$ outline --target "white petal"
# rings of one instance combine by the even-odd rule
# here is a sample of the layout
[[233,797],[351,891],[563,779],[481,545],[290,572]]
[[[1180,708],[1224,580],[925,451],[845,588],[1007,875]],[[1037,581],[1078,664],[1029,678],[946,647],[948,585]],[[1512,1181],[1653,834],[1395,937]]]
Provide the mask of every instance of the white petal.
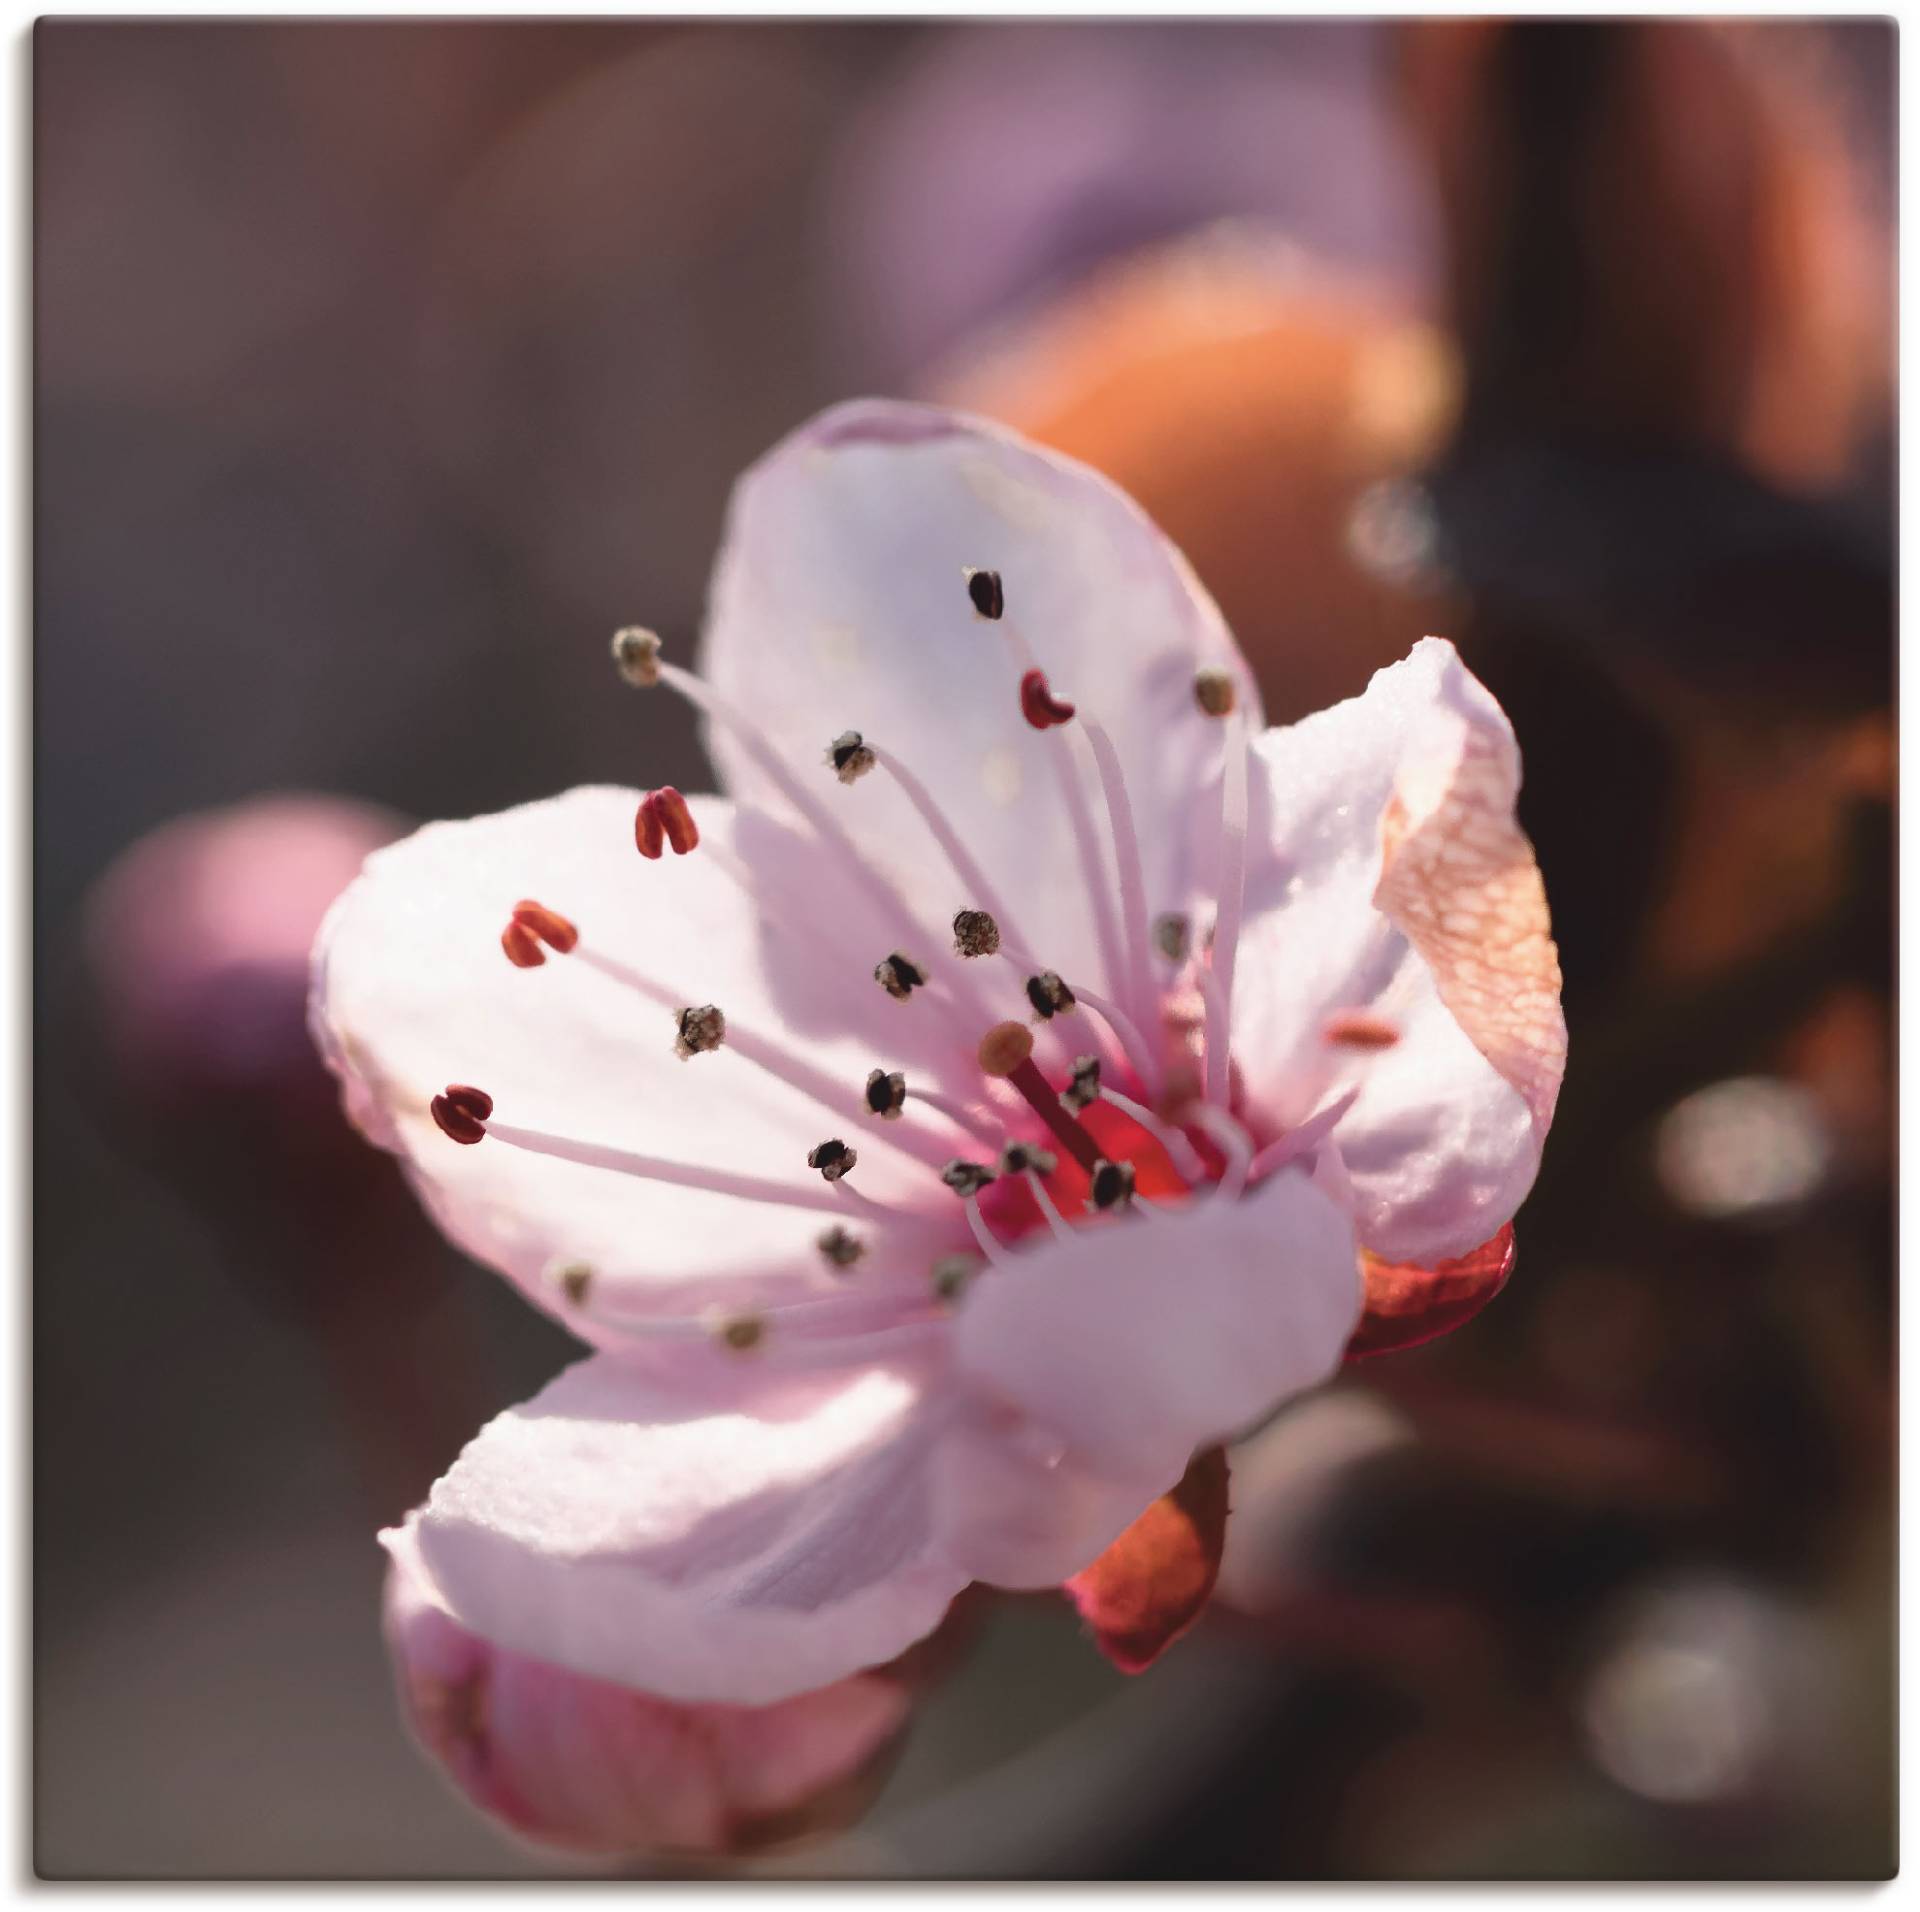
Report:
[[491,1642],[577,1672],[675,1700],[767,1705],[886,1661],[932,1630],[967,1578],[942,1562],[933,1544],[924,1474],[932,1432],[921,1379],[901,1368],[789,1377],[752,1361],[701,1361],[668,1377],[598,1355],[565,1372],[539,1395],[485,1427],[434,1489],[417,1525],[420,1551],[451,1613]]
[[[987,423],[920,406],[864,401],[834,408],[794,434],[745,475],[736,490],[704,639],[704,666],[716,688],[753,714],[803,772],[816,775],[863,847],[909,897],[930,935],[940,934],[956,909],[986,901],[965,891],[900,791],[881,770],[843,791],[818,767],[827,742],[850,727],[899,756],[932,792],[1014,918],[1006,927],[1045,965],[1098,987],[1100,973],[1088,891],[1052,757],[1070,748],[1094,824],[1101,869],[1112,870],[1106,815],[1084,736],[1035,731],[1020,717],[1014,631],[1024,638],[1056,693],[1105,724],[1123,767],[1139,832],[1148,912],[1184,903],[1190,891],[1188,810],[1217,784],[1222,726],[1196,709],[1191,682],[1201,664],[1231,669],[1251,711],[1256,694],[1218,613],[1179,555],[1131,501],[1096,474]],[[763,776],[722,729],[709,740],[736,799],[783,809]],[[967,568],[997,569],[1004,580],[1005,620],[977,618],[964,585]]]
[[[1390,1259],[1425,1260],[1466,1252],[1511,1218],[1532,1183],[1565,1059],[1558,972],[1538,870],[1512,815],[1519,782],[1518,754],[1505,716],[1443,640],[1427,639],[1358,697],[1257,741],[1252,784],[1255,818],[1234,997],[1234,1055],[1248,1102],[1267,1127],[1289,1127],[1350,1086],[1360,1094],[1334,1135],[1354,1187],[1362,1242]],[[1350,1048],[1328,1041],[1329,1019],[1363,1012],[1391,1027],[1399,1039],[1385,1049]]]
[[[759,916],[707,851],[731,837],[730,808],[717,800],[694,800],[705,842],[691,855],[644,862],[632,845],[636,793],[600,787],[473,821],[434,824],[375,856],[333,910],[316,946],[313,1020],[322,1048],[343,1080],[350,1110],[373,1139],[401,1154],[435,1217],[461,1247],[502,1270],[591,1339],[598,1333],[554,1285],[561,1268],[589,1269],[594,1310],[674,1313],[717,1303],[747,1309],[834,1287],[815,1245],[838,1197],[806,1163],[808,1149],[836,1134],[858,1150],[851,1188],[932,1211],[936,1232],[954,1233],[953,1204],[928,1165],[901,1149],[909,1123],[881,1124],[863,1114],[866,1072],[889,1055],[847,1028],[790,1039],[770,998]],[[531,1154],[494,1138],[462,1147],[434,1125],[428,1101],[449,1083],[475,1084],[494,1099],[494,1122],[769,1181],[811,1207],[752,1202]],[[753,1064],[736,1043],[687,1059],[676,1054],[673,1002],[719,1004],[735,1037],[751,1027],[845,1088],[840,1107],[828,1107]],[[573,920],[582,947],[523,971],[505,959],[498,940],[516,902],[531,898]],[[906,1231],[898,1269],[882,1251],[898,1237],[848,1209],[845,1220],[873,1242],[861,1276],[870,1289],[894,1277],[922,1285],[930,1253]],[[666,1005],[590,966],[590,952],[609,954],[670,993]],[[901,1014],[871,981],[848,1000],[878,1022]],[[797,971],[821,959],[822,943],[801,941],[781,958]]]
[[1302,1173],[1284,1169],[1236,1202],[1201,1198],[1186,1208],[1099,1225],[981,1276],[969,1292],[956,1327],[955,1358],[961,1372],[1013,1404],[1060,1440],[1058,1459],[1130,1487],[1133,1513],[1178,1480],[1195,1448],[1235,1433],[1286,1398],[1333,1373],[1359,1314],[1362,1298],[1351,1223]]

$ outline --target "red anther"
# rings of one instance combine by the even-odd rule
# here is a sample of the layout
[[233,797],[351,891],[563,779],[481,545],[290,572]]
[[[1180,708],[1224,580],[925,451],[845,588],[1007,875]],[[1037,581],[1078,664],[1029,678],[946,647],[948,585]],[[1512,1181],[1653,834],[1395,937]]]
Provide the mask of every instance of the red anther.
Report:
[[1022,712],[1028,723],[1038,730],[1070,721],[1075,716],[1075,706],[1054,696],[1050,691],[1044,672],[1036,668],[1024,673],[1020,685],[1020,700]]
[[658,859],[669,845],[677,855],[689,854],[699,843],[699,830],[687,801],[675,787],[664,786],[649,793],[639,806],[635,826],[636,844],[641,854],[650,859]]
[[1328,1018],[1323,1028],[1323,1038],[1329,1045],[1364,1050],[1381,1050],[1394,1046],[1401,1037],[1398,1027],[1386,1019],[1361,1011],[1337,1012]]
[[501,945],[510,962],[521,969],[541,966],[545,960],[545,954],[537,937],[518,920],[510,920],[501,937]]
[[561,954],[569,953],[577,944],[579,934],[575,925],[562,915],[532,900],[523,900],[515,906],[513,913],[514,923]]
[[635,841],[640,854],[650,860],[657,860],[663,855],[665,844],[665,826],[654,796],[650,793],[639,805],[635,820]]
[[676,855],[684,855],[692,851],[699,843],[699,830],[687,801],[677,789],[671,786],[663,786],[652,793],[652,799],[658,808],[668,843]]
[[492,1114],[494,1105],[491,1097],[479,1088],[454,1084],[431,1099],[430,1110],[437,1125],[451,1139],[464,1145],[476,1144],[486,1135],[485,1124]]

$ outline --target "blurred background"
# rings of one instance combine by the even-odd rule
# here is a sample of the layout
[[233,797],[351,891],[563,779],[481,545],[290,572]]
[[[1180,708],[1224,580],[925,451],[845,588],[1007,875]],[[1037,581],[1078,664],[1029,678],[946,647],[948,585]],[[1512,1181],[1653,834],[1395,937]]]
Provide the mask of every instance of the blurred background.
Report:
[[1572,1068],[1508,1293],[1454,1340],[1355,1368],[1235,1455],[1236,1517],[1216,1610],[1147,1678],[1106,1669],[1061,1602],[1007,1600],[981,1614],[862,1824],[749,1867],[758,1873],[1144,1877],[1883,1876],[1892,1868],[1891,286],[1895,31],[1891,23],[57,23],[36,29],[34,1852],[42,1876],[529,1876],[569,1870],[473,1817],[404,1739],[378,1633],[378,1527],[414,1503],[484,1417],[537,1388],[572,1344],[440,1243],[384,1158],[348,1134],[302,1029],[305,953],[319,915],[370,847],[421,818],[488,811],[586,780],[710,782],[678,708],[621,694],[605,636],[636,618],[690,643],[731,478],[820,404],[861,392],[939,396],[1000,417],[1109,471],[1182,543],[1243,639],[1280,720],[1352,693],[1424,631],[1449,633],[1513,715],[1565,968]]

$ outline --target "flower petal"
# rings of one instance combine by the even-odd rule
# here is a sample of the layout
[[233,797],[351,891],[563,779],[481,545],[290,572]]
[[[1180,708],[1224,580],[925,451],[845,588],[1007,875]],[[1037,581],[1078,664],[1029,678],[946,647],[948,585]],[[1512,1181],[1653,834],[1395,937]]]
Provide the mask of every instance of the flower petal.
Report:
[[1323,1379],[1335,1369],[1359,1314],[1361,1298],[1351,1223],[1303,1174],[1288,1168],[1237,1201],[1198,1199],[1187,1208],[1095,1225],[979,1277],[958,1316],[954,1346],[959,1368],[1058,1437],[1059,1457],[1133,1489],[1135,1512],[1179,1480],[1196,1448],[1230,1436],[1294,1393]]
[[1493,1238],[1464,1256],[1442,1261],[1430,1268],[1389,1263],[1363,1250],[1361,1261],[1366,1296],[1364,1312],[1347,1350],[1347,1360],[1357,1360],[1417,1346],[1450,1332],[1472,1318],[1498,1294],[1510,1277],[1515,1257],[1513,1228],[1507,1223]]
[[1376,674],[1364,695],[1259,739],[1254,762],[1255,850],[1248,860],[1246,924],[1236,966],[1233,1050],[1247,1100],[1265,1125],[1289,1128],[1348,1088],[1359,1094],[1333,1136],[1353,1183],[1362,1242],[1388,1260],[1429,1262],[1477,1247],[1516,1211],[1534,1176],[1566,1056],[1558,970],[1539,873],[1512,813],[1519,782],[1518,754],[1504,714],[1444,640],[1426,639],[1401,663]]
[[[814,1245],[837,1197],[805,1163],[808,1149],[837,1132],[857,1147],[859,1192],[929,1202],[937,1193],[929,1167],[897,1146],[910,1125],[868,1121],[861,1091],[875,1052],[842,1033],[809,1037],[802,1059],[845,1093],[837,1110],[755,1066],[739,1045],[746,1030],[784,1041],[769,994],[759,914],[708,852],[644,863],[632,845],[637,792],[592,787],[490,817],[433,825],[375,855],[332,911],[316,945],[312,1017],[320,1045],[343,1082],[350,1112],[373,1139],[401,1155],[435,1217],[462,1248],[503,1271],[591,1339],[599,1332],[554,1284],[560,1269],[587,1269],[596,1308],[660,1313],[721,1300],[748,1309],[834,1285]],[[793,1188],[799,1207],[742,1200],[528,1152],[492,1138],[463,1147],[437,1129],[428,1101],[449,1082],[475,1084],[494,1099],[494,1121]],[[525,970],[502,955],[501,932],[521,899],[534,899],[578,926],[580,946]],[[717,1052],[678,1056],[674,1004],[718,1003],[736,1034]],[[734,818],[719,799],[694,800],[706,844],[729,842]],[[868,1286],[887,1273],[882,1229],[861,1272]],[[642,988],[592,965],[604,956],[629,966]],[[876,1018],[895,1010],[868,978],[865,995]],[[923,1284],[927,1257],[914,1255],[909,1278]],[[787,954],[796,967],[813,959],[804,943]]]
[[1155,1501],[1095,1562],[1063,1584],[1105,1657],[1126,1673],[1142,1672],[1199,1617],[1213,1590],[1223,1555],[1227,1524],[1229,1471],[1225,1450],[1215,1445],[1197,1455],[1176,1487]]
[[[1131,501],[1095,473],[988,423],[926,407],[862,400],[832,409],[792,435],[745,475],[736,489],[704,639],[704,667],[714,686],[758,719],[791,760],[817,776],[864,849],[909,899],[930,933],[941,932],[956,908],[988,901],[965,893],[918,817],[884,770],[841,792],[818,766],[828,741],[850,727],[899,757],[931,792],[1015,919],[1003,927],[1049,967],[1090,982],[1099,974],[1089,894],[1052,756],[1070,749],[1096,828],[1102,870],[1112,868],[1100,791],[1083,736],[1033,730],[1019,713],[1017,642],[1023,638],[1056,692],[1105,725],[1124,770],[1140,837],[1147,909],[1184,904],[1189,893],[1187,808],[1217,783],[1222,727],[1195,707],[1193,673],[1203,663],[1231,670],[1250,712],[1257,695],[1217,611],[1179,555]],[[709,738],[729,791],[742,803],[781,808],[765,777],[722,728]],[[1006,613],[998,623],[975,615],[963,576],[968,567],[1000,572]]]
[[421,1556],[451,1614],[493,1643],[579,1673],[675,1700],[765,1706],[886,1661],[932,1630],[968,1577],[945,1564],[934,1547],[924,1475],[933,1429],[920,1376],[882,1366],[792,1377],[752,1361],[703,1357],[663,1375],[601,1355],[569,1368],[540,1394],[486,1426],[432,1491],[417,1528]]
[[764,1708],[687,1705],[573,1673],[489,1642],[452,1617],[425,1567],[411,1522],[382,1536],[392,1556],[385,1599],[386,1633],[402,1700],[415,1735],[472,1803],[532,1840],[580,1851],[631,1857],[668,1850],[726,1853],[752,1841],[770,1822],[784,1823],[818,1805],[841,1804],[846,1785],[904,1728],[912,1703],[905,1683],[883,1674],[857,1675]]

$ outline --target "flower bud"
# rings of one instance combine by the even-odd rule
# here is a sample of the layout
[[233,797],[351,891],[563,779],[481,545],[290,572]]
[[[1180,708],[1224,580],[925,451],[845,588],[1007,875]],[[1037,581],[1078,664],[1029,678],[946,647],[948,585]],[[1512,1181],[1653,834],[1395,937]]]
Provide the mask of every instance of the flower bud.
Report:
[[885,1752],[904,1728],[911,1704],[907,1683],[883,1671],[862,1673],[765,1708],[682,1704],[586,1677],[496,1646],[467,1629],[446,1610],[418,1553],[411,1523],[382,1536],[392,1555],[385,1596],[385,1630],[404,1712],[417,1740],[471,1803],[530,1841],[610,1858],[665,1852],[716,1854],[738,1852],[844,1824],[866,1803]]

